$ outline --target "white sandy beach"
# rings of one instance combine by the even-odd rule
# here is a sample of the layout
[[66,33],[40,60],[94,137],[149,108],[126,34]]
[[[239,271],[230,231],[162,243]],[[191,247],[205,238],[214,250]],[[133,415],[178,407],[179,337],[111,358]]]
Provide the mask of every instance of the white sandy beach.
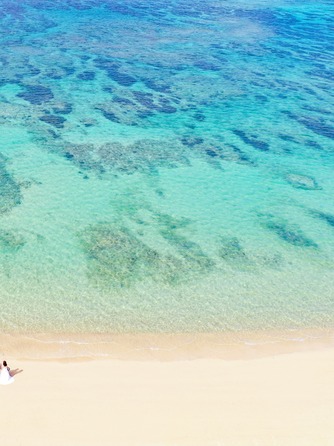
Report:
[[8,386],[0,386],[1,412],[0,427],[3,440],[10,446],[22,445],[77,446],[91,445],[186,446],[258,445],[269,446],[330,446],[334,445],[334,348],[267,356],[254,359],[239,360],[209,359],[161,361],[103,360],[67,362],[9,360],[13,368],[20,367],[25,371],[16,376],[15,383]]

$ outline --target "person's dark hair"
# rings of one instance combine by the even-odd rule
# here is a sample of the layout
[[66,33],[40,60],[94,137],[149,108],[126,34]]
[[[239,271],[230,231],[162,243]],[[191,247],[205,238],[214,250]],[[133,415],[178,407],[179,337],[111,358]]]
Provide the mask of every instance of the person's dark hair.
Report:
[[7,367],[7,363],[4,359],[3,364],[6,368]]

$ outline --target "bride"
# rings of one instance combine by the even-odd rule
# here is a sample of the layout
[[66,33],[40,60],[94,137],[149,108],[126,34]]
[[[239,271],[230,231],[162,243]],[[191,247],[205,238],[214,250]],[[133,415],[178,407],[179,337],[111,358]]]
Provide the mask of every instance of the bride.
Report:
[[6,361],[3,361],[2,365],[0,362],[0,384],[2,385],[6,385],[14,382],[14,375],[17,373],[19,373],[18,369],[13,371],[12,372],[8,366]]

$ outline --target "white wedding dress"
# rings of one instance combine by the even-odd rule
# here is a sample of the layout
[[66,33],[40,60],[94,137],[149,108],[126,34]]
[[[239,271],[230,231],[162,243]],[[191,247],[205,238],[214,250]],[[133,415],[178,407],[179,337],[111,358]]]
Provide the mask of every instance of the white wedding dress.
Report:
[[7,367],[4,367],[0,369],[0,384],[2,385],[6,385],[14,382],[14,378],[10,376],[9,372],[7,369]]

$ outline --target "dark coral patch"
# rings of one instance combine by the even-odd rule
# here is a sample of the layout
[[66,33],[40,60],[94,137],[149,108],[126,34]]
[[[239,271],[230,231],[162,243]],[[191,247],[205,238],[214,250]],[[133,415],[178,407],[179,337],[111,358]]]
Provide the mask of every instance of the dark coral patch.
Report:
[[162,254],[148,246],[137,236],[126,227],[110,224],[101,223],[87,228],[80,236],[83,248],[87,256],[88,264],[88,274],[91,279],[96,285],[104,287],[129,287],[137,282],[153,277],[155,280],[172,284],[179,282],[182,278],[182,274],[184,270],[182,261],[176,257]]
[[306,190],[314,190],[321,189],[318,185],[315,179],[307,175],[292,173],[290,173],[286,175],[286,179],[293,187]]
[[293,136],[285,134],[279,134],[278,137],[284,141],[289,142],[297,143],[298,145],[298,143]]
[[152,79],[144,78],[146,79],[142,79],[142,80],[146,87],[154,91],[162,93],[170,93],[170,86],[160,81],[156,81]]
[[250,260],[241,244],[240,243],[237,237],[222,236],[220,239],[219,244],[218,254],[220,258],[226,262],[231,266],[235,268],[243,270],[244,269],[253,266],[253,262]]
[[16,182],[7,170],[5,164],[5,160],[0,154],[0,215],[8,212],[15,206],[19,205],[22,199],[21,194],[20,186]]
[[194,114],[194,119],[200,122],[201,122],[205,121],[206,117],[205,116],[203,113],[198,112]]
[[73,67],[69,66],[64,66],[66,67],[62,67],[65,72],[67,75],[71,75],[75,73],[76,71],[77,70]]
[[261,141],[256,138],[252,136],[248,136],[244,131],[238,130],[233,130],[233,133],[239,137],[243,142],[253,147],[258,150],[265,151],[269,151],[269,144],[265,142]]
[[153,99],[154,97],[152,93],[139,91],[132,91],[132,94],[139,103],[145,106],[147,106],[153,103]]
[[52,108],[53,112],[57,114],[68,114],[72,112],[73,108],[71,104],[69,103],[64,103],[62,104]]
[[334,227],[334,215],[332,214],[327,213],[319,211],[312,211],[312,214],[324,221],[331,226]]
[[181,139],[182,144],[183,144],[191,148],[192,148],[197,145],[202,144],[204,141],[204,139],[200,137],[199,137],[186,136]]
[[49,114],[47,114],[40,117],[39,120],[51,125],[52,125],[57,128],[63,128],[66,121],[66,119],[61,116]]
[[29,102],[34,105],[40,105],[53,99],[55,97],[54,96],[50,88],[39,85],[26,85],[25,87],[26,91],[24,92],[18,93],[18,95],[17,96]]
[[117,96],[114,96],[113,98],[113,102],[116,103],[126,105],[134,105],[132,101],[126,98]]
[[117,117],[115,113],[111,112],[108,112],[104,110],[103,109],[102,113],[104,117],[110,121],[117,123],[119,123],[121,122],[119,118]]
[[209,148],[205,150],[205,152],[209,157],[214,158],[219,157],[219,155],[216,150],[214,150],[210,148]]
[[95,61],[96,66],[107,73],[108,77],[122,86],[130,86],[136,83],[137,79],[121,71],[120,70],[122,66],[120,63],[104,58],[96,58]]
[[85,71],[81,73],[80,73],[77,75],[78,79],[87,81],[94,80],[95,78],[95,72],[93,71]]
[[322,120],[318,119],[306,118],[301,118],[303,119],[299,119],[299,122],[305,126],[307,128],[311,130],[315,133],[328,138],[333,139],[334,139],[334,126],[332,126]]
[[14,232],[8,231],[0,231],[0,251],[3,253],[10,253],[10,254],[14,253],[18,251],[24,246],[26,242],[24,238],[19,234]]
[[105,63],[100,63],[99,66],[101,69],[105,70],[109,78],[118,83],[119,85],[124,86],[129,86],[133,85],[137,81],[134,77],[127,74],[118,70],[121,66],[120,64],[111,62],[103,62]]
[[218,71],[222,68],[216,64],[215,63],[203,60],[199,60],[194,63],[195,68],[196,67],[206,71]]
[[156,110],[162,113],[171,114],[178,112],[176,111],[178,110],[174,107],[169,105],[162,105],[158,107],[156,107]]
[[130,86],[136,83],[136,79],[133,77],[124,73],[113,71],[113,73],[112,74],[108,72],[108,76],[117,83],[122,86]]
[[279,221],[269,221],[264,224],[268,229],[276,234],[279,238],[292,245],[300,247],[310,247],[315,248],[318,246],[315,242],[304,235],[300,228],[286,224],[285,222]]

